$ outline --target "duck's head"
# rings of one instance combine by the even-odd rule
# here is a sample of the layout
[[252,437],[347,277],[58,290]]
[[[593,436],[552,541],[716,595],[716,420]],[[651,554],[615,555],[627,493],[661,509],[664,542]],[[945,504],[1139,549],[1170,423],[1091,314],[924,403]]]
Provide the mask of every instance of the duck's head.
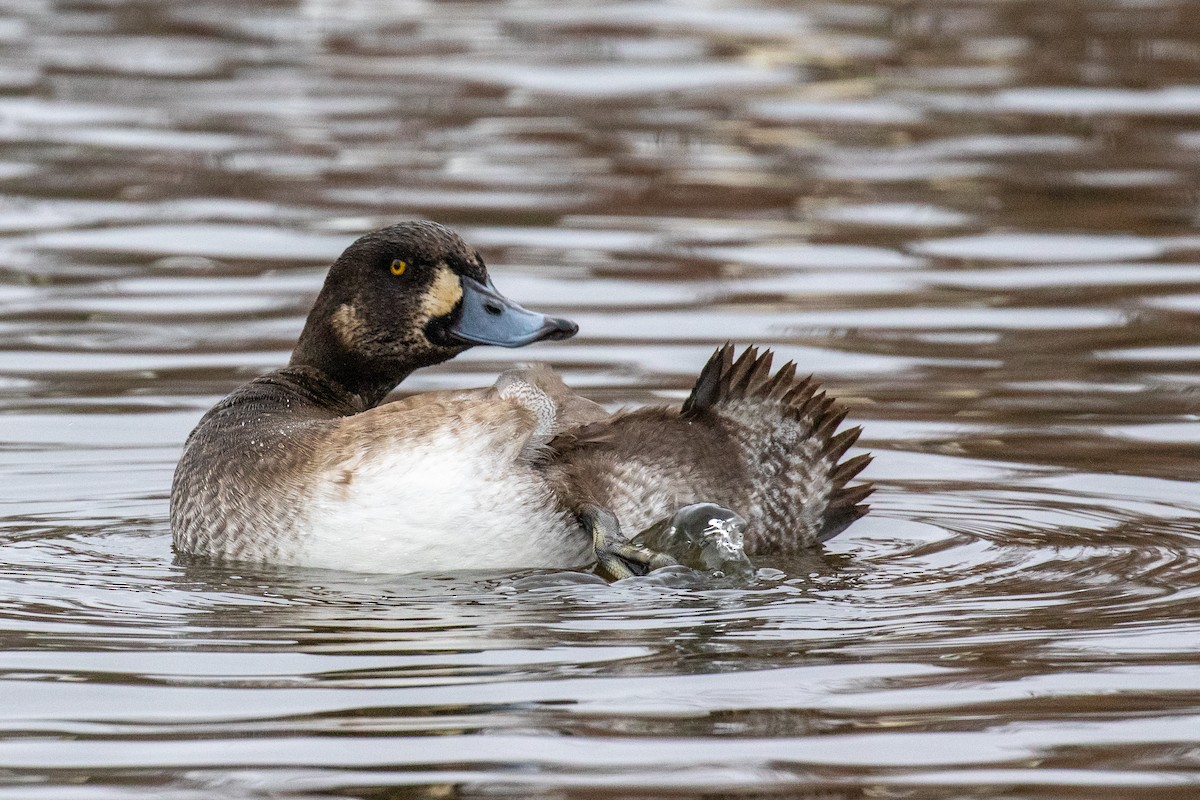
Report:
[[480,255],[451,230],[433,222],[411,222],[391,226],[363,236],[348,247],[330,269],[290,361],[293,366],[313,366],[370,403],[376,403],[413,370],[449,359],[477,344],[518,347],[545,339],[566,339],[578,332],[576,323],[525,309],[501,295],[493,285]]

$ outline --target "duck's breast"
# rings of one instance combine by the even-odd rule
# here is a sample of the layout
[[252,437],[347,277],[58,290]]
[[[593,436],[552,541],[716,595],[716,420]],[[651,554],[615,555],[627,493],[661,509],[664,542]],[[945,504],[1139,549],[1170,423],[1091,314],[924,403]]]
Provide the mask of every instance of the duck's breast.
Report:
[[524,450],[536,422],[525,410],[490,394],[421,400],[418,396],[340,420],[325,446],[319,475],[314,484],[298,561],[308,566],[390,572],[407,572],[534,567],[571,568],[588,564],[591,543],[570,515],[563,513],[545,477]]

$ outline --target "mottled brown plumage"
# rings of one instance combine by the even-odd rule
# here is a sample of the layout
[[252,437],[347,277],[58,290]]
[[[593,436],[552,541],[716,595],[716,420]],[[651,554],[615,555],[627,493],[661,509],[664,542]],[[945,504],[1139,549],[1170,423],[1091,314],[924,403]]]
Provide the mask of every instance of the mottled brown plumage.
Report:
[[654,407],[621,414],[558,436],[551,444],[553,478],[564,501],[575,509],[591,504],[614,511],[626,533],[631,535],[686,504],[708,501],[737,510],[748,518],[747,551],[751,553],[789,553],[831,538],[868,511],[862,501],[873,491],[870,484],[847,486],[871,460],[868,454],[840,462],[861,433],[859,427],[836,432],[847,412],[823,394],[811,378],[797,380],[792,362],[771,375],[772,354],[748,347],[735,361],[731,344],[719,349],[703,369],[682,409]]
[[205,415],[186,443],[172,485],[171,521],[177,553],[208,558],[388,572],[528,567],[581,568],[595,555],[625,558],[628,542],[604,539],[599,550],[585,507],[611,520],[613,509],[628,535],[696,501],[719,502],[748,516],[750,551],[792,550],[829,537],[861,514],[868,487],[845,487],[866,463],[865,456],[837,464],[858,430],[835,434],[843,415],[808,381],[795,381],[793,365],[770,376],[770,357],[752,349],[734,362],[731,346],[721,349],[705,368],[683,410],[649,409],[610,417],[598,405],[576,395],[547,367],[508,371],[490,389],[420,395],[379,406],[385,395],[412,370],[448,359],[477,343],[514,347],[573,335],[574,323],[523,309],[496,291],[479,256],[453,232],[431,222],[394,225],[358,239],[332,266],[288,366],[244,384]]

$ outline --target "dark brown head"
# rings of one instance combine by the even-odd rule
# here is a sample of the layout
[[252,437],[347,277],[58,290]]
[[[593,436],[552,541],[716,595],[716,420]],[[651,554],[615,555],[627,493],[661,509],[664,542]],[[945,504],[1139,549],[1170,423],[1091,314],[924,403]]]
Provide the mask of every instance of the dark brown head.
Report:
[[348,247],[331,267],[289,363],[315,367],[373,405],[414,369],[445,361],[477,344],[517,347],[545,339],[565,339],[577,332],[575,323],[529,311],[500,295],[491,282],[481,257],[450,229],[430,221],[397,224],[363,236]]

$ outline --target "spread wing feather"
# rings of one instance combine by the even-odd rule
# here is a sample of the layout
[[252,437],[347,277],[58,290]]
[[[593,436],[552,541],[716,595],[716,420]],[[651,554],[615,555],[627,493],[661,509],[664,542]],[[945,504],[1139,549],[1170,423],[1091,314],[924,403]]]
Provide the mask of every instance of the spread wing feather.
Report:
[[751,521],[746,540],[750,552],[791,552],[831,538],[868,511],[863,501],[874,490],[870,484],[848,485],[870,462],[869,454],[842,460],[862,432],[858,427],[838,431],[847,411],[822,392],[811,377],[796,378],[796,364],[789,362],[772,374],[772,352],[750,347],[735,357],[734,347],[728,343],[715,352],[700,373],[681,409],[645,408],[561,433],[551,444],[566,493],[612,509],[631,532],[687,502],[710,501],[729,505]]
[[703,370],[681,413],[697,422],[713,415],[733,429],[747,463],[754,508],[746,510],[759,517],[759,534],[766,537],[765,549],[787,551],[833,537],[869,510],[863,502],[873,490],[872,484],[848,485],[871,461],[866,453],[842,462],[843,455],[857,442],[862,429],[856,427],[837,432],[848,411],[820,391],[811,376],[797,379],[792,361],[771,375],[772,351],[749,346],[735,359],[731,343],[717,349]]

